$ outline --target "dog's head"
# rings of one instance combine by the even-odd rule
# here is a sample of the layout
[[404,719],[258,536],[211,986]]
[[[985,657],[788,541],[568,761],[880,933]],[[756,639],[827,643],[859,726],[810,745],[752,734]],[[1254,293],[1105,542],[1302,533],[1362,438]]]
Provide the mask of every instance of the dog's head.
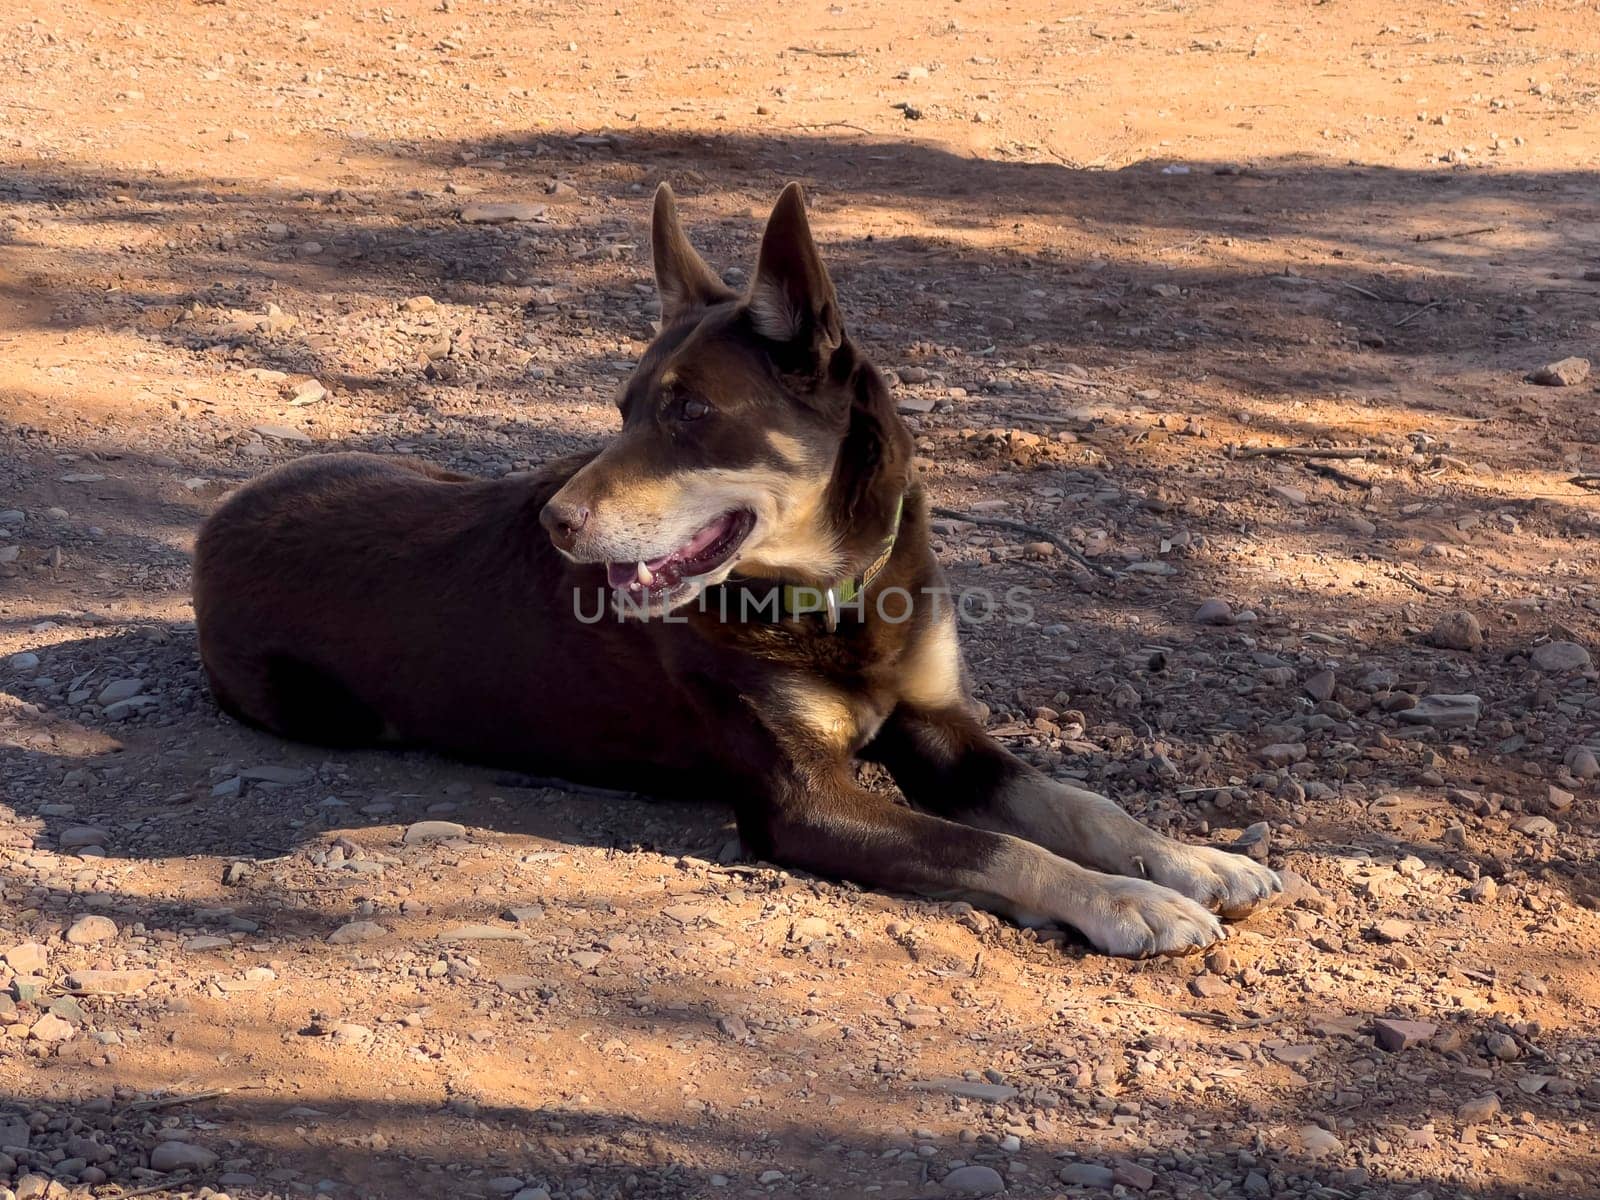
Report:
[[811,237],[800,187],[786,186],[769,218],[749,291],[739,296],[714,274],[684,236],[671,190],[663,184],[655,197],[652,234],[654,266],[662,307],[662,328],[621,392],[622,432],[552,497],[540,517],[558,550],[577,563],[604,563],[621,611],[654,615],[681,606],[734,573],[822,586],[863,569],[888,535],[908,481],[911,441],[880,376],[845,336],[832,283]]

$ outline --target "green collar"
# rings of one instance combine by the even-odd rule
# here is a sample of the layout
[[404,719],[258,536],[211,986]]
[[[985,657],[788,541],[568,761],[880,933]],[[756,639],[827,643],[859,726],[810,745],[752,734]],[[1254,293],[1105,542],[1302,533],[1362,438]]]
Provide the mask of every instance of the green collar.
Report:
[[903,515],[904,499],[903,493],[897,502],[893,526],[878,556],[859,578],[847,578],[835,582],[824,589],[813,586],[787,584],[782,587],[782,607],[786,616],[797,617],[814,612],[823,612],[829,632],[837,628],[840,607],[855,603],[887,565],[896,543]]

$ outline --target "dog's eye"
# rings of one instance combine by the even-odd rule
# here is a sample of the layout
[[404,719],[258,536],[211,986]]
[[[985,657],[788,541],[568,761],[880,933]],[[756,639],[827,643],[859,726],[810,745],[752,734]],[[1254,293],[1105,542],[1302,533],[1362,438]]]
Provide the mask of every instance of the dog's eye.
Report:
[[710,406],[704,401],[692,398],[681,400],[676,407],[676,415],[679,419],[687,421],[697,420],[707,415],[710,411]]

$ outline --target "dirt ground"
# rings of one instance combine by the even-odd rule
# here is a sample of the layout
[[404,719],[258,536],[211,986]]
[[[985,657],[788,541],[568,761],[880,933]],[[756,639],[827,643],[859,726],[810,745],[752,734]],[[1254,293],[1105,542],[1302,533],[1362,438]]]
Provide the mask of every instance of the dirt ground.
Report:
[[[0,1196],[567,1197],[1064,1195],[1573,1198],[1600,1190],[1600,764],[1600,580],[1600,375],[1554,387],[1529,377],[1563,358],[1600,359],[1600,16],[1592,4],[1207,3],[695,4],[451,0],[365,5],[20,0],[0,22]],[[1065,933],[1022,931],[965,908],[868,893],[742,859],[725,809],[589,797],[416,753],[327,754],[242,729],[217,714],[198,672],[187,576],[196,524],[238,483],[295,455],[357,447],[497,475],[597,441],[614,425],[613,391],[652,332],[647,199],[667,179],[709,260],[743,281],[766,210],[785,180],[803,180],[852,332],[894,376],[937,504],[1035,525],[1087,554],[1090,571],[1038,536],[949,518],[938,547],[958,585],[1030,589],[1030,625],[969,624],[967,654],[998,737],[1176,834],[1269,855],[1290,891],[1205,958],[1132,964],[1088,955]],[[1347,449],[1345,458],[1252,454],[1282,447]]]

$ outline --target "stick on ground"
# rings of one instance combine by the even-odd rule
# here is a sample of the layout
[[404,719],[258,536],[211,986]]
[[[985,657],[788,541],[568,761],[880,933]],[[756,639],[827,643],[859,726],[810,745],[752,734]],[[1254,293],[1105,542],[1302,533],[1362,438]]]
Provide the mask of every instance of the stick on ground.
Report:
[[1062,553],[1087,570],[1104,578],[1115,579],[1117,574],[1110,568],[1087,559],[1082,553],[1063,537],[1041,527],[1011,519],[971,513],[948,508],[934,507],[930,510],[934,516],[1018,532],[1055,545]]

